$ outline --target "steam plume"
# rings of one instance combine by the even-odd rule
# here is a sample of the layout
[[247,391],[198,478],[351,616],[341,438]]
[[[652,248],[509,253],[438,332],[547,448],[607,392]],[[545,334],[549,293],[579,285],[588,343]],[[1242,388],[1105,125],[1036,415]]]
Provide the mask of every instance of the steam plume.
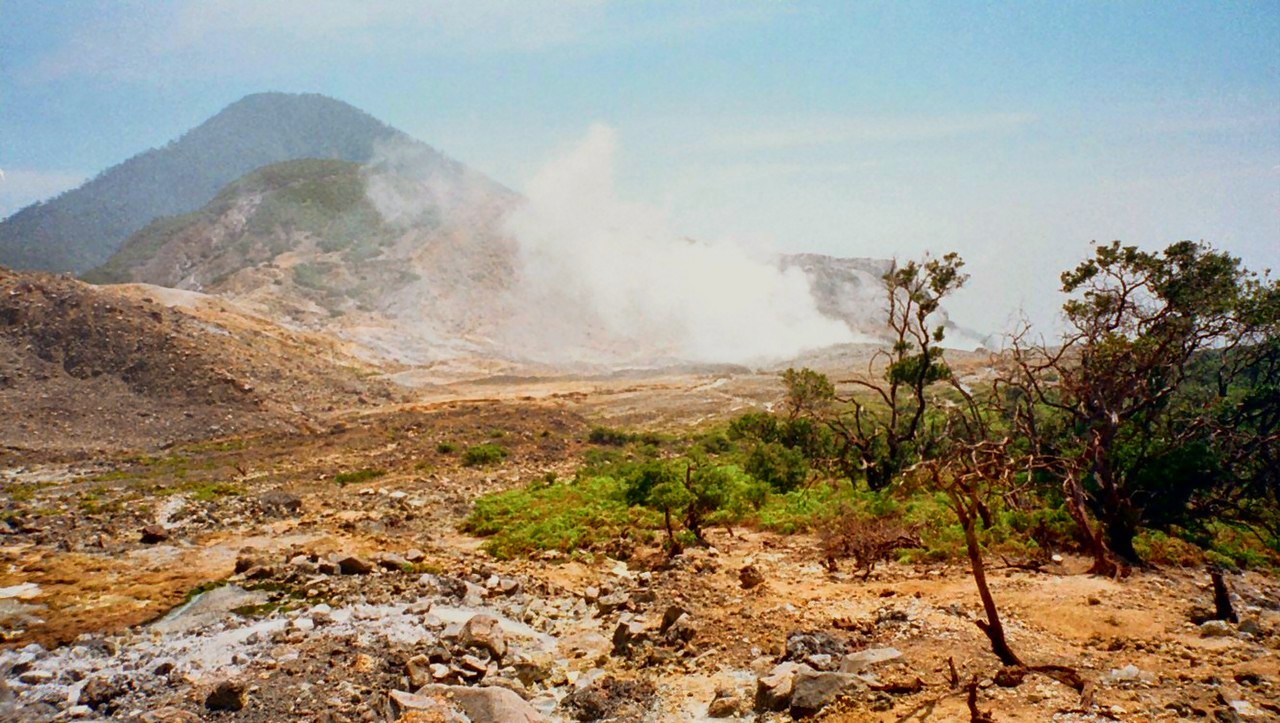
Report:
[[618,199],[614,190],[613,173],[616,139],[613,129],[596,124],[574,150],[546,165],[529,184],[526,201],[507,218],[506,229],[518,244],[517,278],[513,291],[515,314],[502,335],[507,343],[528,356],[549,361],[600,361],[631,362],[664,358],[709,362],[747,362],[792,357],[803,350],[855,340],[847,326],[818,312],[805,274],[797,268],[781,270],[775,258],[755,254],[729,240],[692,241],[673,232],[658,211]]

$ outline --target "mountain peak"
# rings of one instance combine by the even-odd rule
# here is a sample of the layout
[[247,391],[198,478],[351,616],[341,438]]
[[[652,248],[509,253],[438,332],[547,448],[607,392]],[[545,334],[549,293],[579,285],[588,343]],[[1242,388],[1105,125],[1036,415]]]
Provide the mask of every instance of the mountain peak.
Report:
[[315,93],[264,92],[247,95],[163,147],[145,151],[105,171],[88,182],[49,201],[28,206],[0,223],[0,264],[22,269],[81,272],[105,262],[131,235],[156,218],[187,213],[203,206],[225,185],[255,169],[278,162],[309,158],[367,162],[380,142],[392,139],[411,141],[408,136],[347,103]]

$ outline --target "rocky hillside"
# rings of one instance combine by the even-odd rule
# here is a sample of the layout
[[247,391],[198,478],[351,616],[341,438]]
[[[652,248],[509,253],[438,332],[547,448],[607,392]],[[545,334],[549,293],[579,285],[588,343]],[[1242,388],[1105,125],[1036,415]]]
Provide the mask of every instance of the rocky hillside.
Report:
[[509,190],[427,149],[398,149],[383,165],[367,166],[341,161],[310,160],[286,162],[259,169],[225,188],[212,202],[193,214],[156,221],[132,237],[107,263],[84,276],[97,283],[141,282],[229,297],[286,324],[339,333],[362,343],[372,354],[422,362],[471,347],[502,318],[502,293],[513,276],[514,247],[500,232],[502,218],[517,198]]
[[348,104],[315,94],[264,93],[247,96],[163,147],[146,151],[104,171],[86,183],[51,200],[26,207],[0,223],[0,264],[14,268],[82,272],[106,261],[129,236],[157,218],[190,212],[204,205],[227,184],[261,166],[290,159],[325,158],[365,161],[371,158],[378,143],[393,140],[408,141],[408,137]]
[[236,313],[174,309],[156,299],[165,289],[100,289],[65,277],[0,270],[0,445],[10,451],[67,451],[148,447],[253,429],[307,427],[329,409],[348,407],[392,395],[389,385],[363,378],[370,375],[340,349]]
[[[333,333],[362,345],[370,355],[412,363],[437,361],[467,354],[518,357],[520,352],[504,342],[514,304],[509,293],[519,273],[516,246],[503,229],[504,218],[520,197],[484,177],[427,149],[412,148],[388,153],[374,166],[331,160],[290,161],[262,168],[227,186],[206,207],[187,215],[157,220],[136,234],[105,264],[83,276],[94,283],[142,282],[231,298],[285,324]],[[890,263],[882,259],[835,258],[812,253],[781,257],[782,268],[798,267],[809,277],[818,311],[843,322],[861,339],[883,339],[881,277]]]

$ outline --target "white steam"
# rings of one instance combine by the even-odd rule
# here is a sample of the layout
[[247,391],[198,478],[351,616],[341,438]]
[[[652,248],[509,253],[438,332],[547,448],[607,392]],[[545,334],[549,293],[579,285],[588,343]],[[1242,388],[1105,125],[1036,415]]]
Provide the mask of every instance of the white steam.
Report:
[[634,362],[667,358],[705,362],[748,362],[793,357],[804,350],[856,340],[848,325],[819,313],[806,276],[799,268],[781,269],[775,257],[761,256],[729,241],[692,241],[673,232],[658,211],[617,199],[612,182],[616,139],[611,128],[596,125],[575,149],[544,167],[529,184],[525,202],[508,216],[505,230],[518,243],[517,277],[512,290],[514,316],[499,337],[523,356],[550,361],[595,361]]

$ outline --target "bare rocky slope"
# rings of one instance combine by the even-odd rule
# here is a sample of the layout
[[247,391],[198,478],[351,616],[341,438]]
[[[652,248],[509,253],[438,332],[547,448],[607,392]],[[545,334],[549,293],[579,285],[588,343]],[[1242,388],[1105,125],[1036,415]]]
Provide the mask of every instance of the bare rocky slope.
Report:
[[291,332],[234,311],[196,313],[168,307],[145,289],[104,289],[53,274],[0,271],[0,444],[10,453],[30,460],[32,451],[67,453],[76,450],[140,448],[255,429],[287,429],[305,427],[328,410],[355,406],[378,397],[384,400],[392,395],[392,385],[368,379],[360,364],[330,342]]

